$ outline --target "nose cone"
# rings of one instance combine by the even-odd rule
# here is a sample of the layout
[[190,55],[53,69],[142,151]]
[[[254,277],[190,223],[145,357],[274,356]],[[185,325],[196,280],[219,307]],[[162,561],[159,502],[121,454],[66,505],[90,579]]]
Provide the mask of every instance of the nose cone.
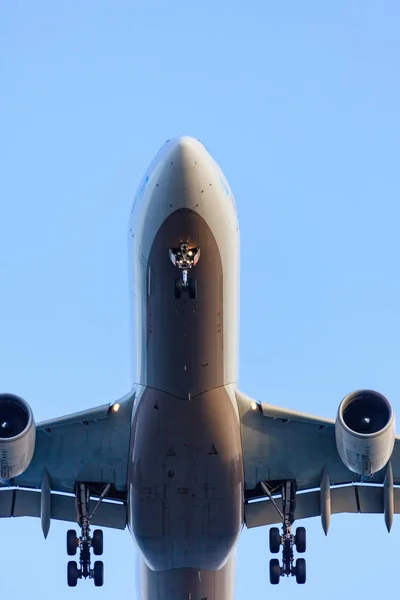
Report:
[[198,164],[198,161],[212,160],[209,154],[202,143],[194,137],[186,136],[181,136],[166,142],[161,151],[162,156],[159,157],[166,167],[170,166],[172,163],[183,168],[187,168],[192,165]]
[[183,152],[190,153],[194,153],[198,152],[207,153],[207,152],[203,144],[197,139],[193,137],[189,136],[180,136],[171,141]]
[[224,176],[222,172],[203,144],[192,136],[179,136],[166,142],[155,157],[139,187],[131,214],[131,232],[145,229],[145,223],[152,223],[151,230],[155,233],[156,229],[171,213],[182,209],[186,209],[197,213],[210,223],[219,222],[221,218],[235,231],[237,230],[237,216],[232,194]]
[[191,136],[181,136],[166,142],[159,152],[152,167],[149,171],[148,183],[146,194],[153,206],[157,205],[160,211],[168,213],[181,208],[201,209],[203,183],[203,179],[209,179],[209,173],[214,161],[201,142]]

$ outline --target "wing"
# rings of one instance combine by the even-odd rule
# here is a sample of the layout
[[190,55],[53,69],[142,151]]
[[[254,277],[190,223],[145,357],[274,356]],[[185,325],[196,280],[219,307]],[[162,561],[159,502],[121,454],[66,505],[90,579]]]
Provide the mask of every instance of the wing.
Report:
[[77,518],[75,504],[75,485],[79,482],[87,484],[90,492],[91,502],[89,507],[92,511],[103,491],[107,489],[107,496],[95,510],[92,521],[93,524],[120,529],[124,529],[126,525],[127,474],[131,428],[131,418],[134,400],[134,392],[117,402],[40,423],[36,427],[36,441],[34,454],[31,463],[25,472],[11,481],[11,486],[0,489],[0,517],[25,516],[41,517],[43,530],[46,536],[52,518],[68,521],[76,522]]
[[246,525],[252,527],[276,523],[281,521],[275,502],[265,495],[263,481],[267,486],[269,492],[274,498],[274,490],[279,493],[283,481],[295,480],[298,492],[296,496],[296,519],[322,515],[328,500],[330,514],[346,512],[384,513],[389,528],[388,503],[392,497],[392,513],[400,513],[400,488],[392,487],[400,484],[400,441],[397,437],[388,470],[384,469],[362,484],[360,476],[349,470],[343,463],[336,449],[335,434],[335,421],[282,408],[264,403],[259,403],[237,390],[236,395],[241,418],[246,504],[245,509]]

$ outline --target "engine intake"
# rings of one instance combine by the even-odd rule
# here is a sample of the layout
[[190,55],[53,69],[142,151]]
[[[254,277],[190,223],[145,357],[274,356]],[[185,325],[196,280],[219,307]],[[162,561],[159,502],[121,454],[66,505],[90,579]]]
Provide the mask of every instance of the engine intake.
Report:
[[380,393],[370,390],[361,390],[352,393],[345,397],[339,407],[335,428],[336,443],[338,452],[345,466],[357,474],[369,477],[383,468],[388,462],[392,454],[395,440],[395,421],[393,409],[389,401]]
[[343,405],[342,414],[344,423],[353,431],[360,434],[372,434],[381,431],[389,423],[391,415],[391,407],[384,397],[380,398],[373,392],[366,392],[349,398],[347,403]]
[[33,456],[35,445],[36,428],[32,411],[27,402],[18,396],[11,394],[4,393],[0,395],[0,480],[7,481],[21,474],[28,468]]

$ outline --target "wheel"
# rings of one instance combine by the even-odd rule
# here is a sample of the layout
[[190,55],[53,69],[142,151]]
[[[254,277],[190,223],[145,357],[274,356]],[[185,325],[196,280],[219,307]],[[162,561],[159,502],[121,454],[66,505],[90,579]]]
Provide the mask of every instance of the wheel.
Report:
[[295,542],[296,546],[297,552],[302,553],[306,552],[306,531],[304,527],[298,527],[296,530]]
[[271,559],[270,562],[270,582],[272,585],[276,585],[280,583],[281,570],[280,566],[279,561],[278,559]]
[[77,538],[76,531],[74,530],[68,530],[67,533],[67,555],[72,556],[76,555],[77,548],[79,544],[79,539]]
[[94,565],[93,574],[94,585],[97,587],[101,587],[103,585],[104,581],[104,566],[102,561],[95,561]]
[[278,527],[274,527],[269,530],[269,540],[270,552],[275,554],[279,552],[280,551],[281,539],[280,533]]
[[175,279],[174,284],[174,295],[175,299],[180,299],[182,295],[182,283],[181,279]]
[[306,581],[306,562],[304,558],[300,558],[296,560],[295,572],[296,580],[297,584],[304,584]]
[[194,278],[189,278],[188,284],[189,298],[192,299],[196,299],[197,295],[197,280]]
[[99,529],[95,529],[97,530],[94,530],[91,544],[92,546],[94,555],[95,555],[99,556],[103,554],[103,531]]
[[67,567],[67,582],[69,587],[74,587],[78,584],[77,583],[79,576],[79,572],[76,561],[69,561]]

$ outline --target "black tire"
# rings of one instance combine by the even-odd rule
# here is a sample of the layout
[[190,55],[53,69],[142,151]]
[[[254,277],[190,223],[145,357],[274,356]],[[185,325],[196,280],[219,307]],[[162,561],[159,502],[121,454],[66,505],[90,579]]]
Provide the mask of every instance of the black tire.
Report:
[[300,558],[296,560],[295,572],[296,580],[297,584],[305,584],[306,580],[306,562],[304,558]]
[[97,530],[94,530],[91,543],[94,555],[99,556],[103,554],[103,531],[99,529],[95,529]]
[[76,587],[79,576],[79,572],[78,567],[76,561],[69,561],[67,565],[67,582],[69,587]]
[[269,568],[270,570],[270,584],[275,585],[279,584],[281,575],[281,570],[280,566],[279,561],[278,559],[271,559]]
[[188,285],[189,298],[192,299],[196,299],[197,295],[197,280],[194,278],[189,278]]
[[269,540],[270,552],[274,554],[275,554],[279,553],[280,549],[281,542],[281,538],[279,530],[277,527],[274,527],[269,530]]
[[306,550],[306,531],[304,527],[298,527],[296,530],[295,542],[297,551],[299,553],[304,553]]
[[99,587],[103,586],[104,580],[104,565],[102,561],[95,561],[94,565],[93,574],[94,586]]
[[76,555],[77,550],[79,542],[79,539],[77,538],[76,531],[74,530],[68,530],[67,533],[67,537],[66,541],[67,545],[67,552],[68,556],[72,556]]
[[182,295],[182,283],[181,279],[175,279],[174,284],[174,295],[175,299],[180,299]]

